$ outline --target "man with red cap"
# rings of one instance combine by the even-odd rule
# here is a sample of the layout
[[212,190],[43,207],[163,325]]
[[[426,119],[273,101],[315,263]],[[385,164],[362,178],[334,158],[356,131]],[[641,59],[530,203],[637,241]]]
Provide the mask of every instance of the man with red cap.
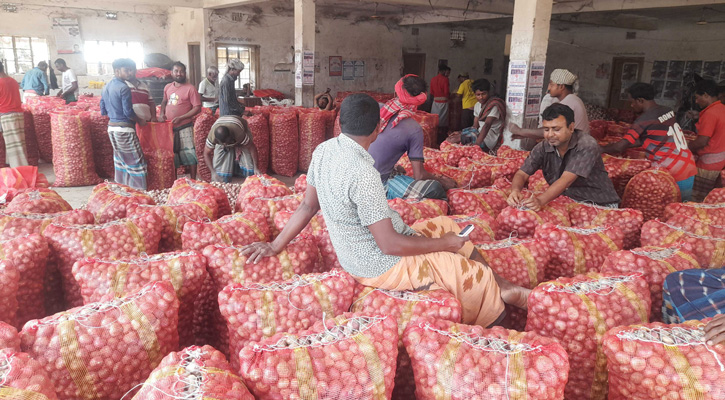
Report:
[[[418,107],[426,101],[426,82],[421,78],[415,75],[405,75],[395,86],[396,97],[383,105],[380,111],[380,133],[378,138],[370,147],[368,151],[372,156],[375,162],[374,166],[380,174],[387,193],[388,199],[401,198],[426,198],[445,199],[447,191],[456,185],[454,181],[447,177],[434,175],[426,171],[423,166],[424,161],[423,150],[424,136],[422,128],[412,117],[415,113]],[[413,177],[408,176],[396,166],[401,157],[407,153],[413,168]]]

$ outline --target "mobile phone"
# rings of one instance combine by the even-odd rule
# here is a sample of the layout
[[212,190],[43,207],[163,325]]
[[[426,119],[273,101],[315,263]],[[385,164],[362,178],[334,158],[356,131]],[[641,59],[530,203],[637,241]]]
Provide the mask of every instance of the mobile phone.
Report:
[[465,226],[458,235],[460,237],[465,237],[469,235],[475,228],[475,226],[471,224],[470,224],[466,226]]

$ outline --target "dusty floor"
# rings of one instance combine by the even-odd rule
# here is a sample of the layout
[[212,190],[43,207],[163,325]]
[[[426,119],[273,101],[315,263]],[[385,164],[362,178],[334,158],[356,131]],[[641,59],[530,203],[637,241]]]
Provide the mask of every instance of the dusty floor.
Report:
[[[77,208],[86,203],[94,186],[84,186],[82,187],[52,187],[52,189],[58,192],[72,207]],[[39,164],[39,172],[44,174],[50,183],[55,181],[55,177],[52,165],[49,163]],[[292,177],[287,177],[276,175],[271,175],[279,179],[289,186],[294,186],[294,180],[301,174],[298,174]],[[232,183],[243,183],[243,178],[234,178]]]

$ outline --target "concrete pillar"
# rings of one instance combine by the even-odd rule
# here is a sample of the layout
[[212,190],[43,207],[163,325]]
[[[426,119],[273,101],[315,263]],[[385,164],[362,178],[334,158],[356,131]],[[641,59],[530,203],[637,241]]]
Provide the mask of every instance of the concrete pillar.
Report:
[[[303,56],[305,52],[314,54],[315,50],[315,36],[316,32],[315,25],[316,6],[314,0],[294,0],[294,20],[295,28],[294,32],[295,58],[295,75],[302,72]],[[300,89],[296,83],[295,88],[295,102],[296,106],[312,107],[314,100],[314,84],[310,85],[303,85]]]
[[[532,62],[545,62],[546,60],[553,0],[515,0],[511,40],[510,61],[527,61],[527,78],[531,70]],[[538,126],[538,118],[525,118],[525,110],[520,115],[510,115],[509,121],[525,128],[532,128]],[[527,147],[532,147],[530,141],[511,140],[511,133],[507,130],[504,136],[504,144],[519,149]],[[541,95],[545,95],[549,77],[545,76]],[[529,91],[529,79],[527,79],[524,100],[524,108]],[[512,85],[509,80],[507,93],[511,91]]]
[[[211,16],[214,11],[213,9],[205,8],[203,11],[203,38],[201,41],[201,57],[203,68],[203,75],[206,76],[206,69],[211,66],[217,66],[217,54],[215,44],[212,39],[212,30],[210,22]],[[224,74],[224,70],[220,71],[220,75]]]

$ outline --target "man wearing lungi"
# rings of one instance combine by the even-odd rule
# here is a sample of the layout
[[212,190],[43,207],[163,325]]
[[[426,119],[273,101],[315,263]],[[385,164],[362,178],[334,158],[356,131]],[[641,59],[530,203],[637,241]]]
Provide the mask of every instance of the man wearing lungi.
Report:
[[175,163],[176,167],[183,166],[189,166],[191,179],[196,179],[197,167],[197,159],[194,142],[193,117],[201,111],[201,100],[199,94],[194,86],[187,82],[186,73],[186,66],[180,62],[173,63],[172,74],[173,82],[167,85],[164,90],[164,97],[160,107],[159,122],[171,121],[173,125]]
[[[212,181],[229,183],[236,172],[241,172],[241,176],[250,176],[258,173],[257,150],[253,142],[251,133],[248,128],[247,121],[237,116],[221,116],[212,127],[206,140],[206,145],[204,151],[204,161],[211,171]],[[236,155],[238,147],[241,151],[238,161]]]
[[15,167],[28,165],[25,147],[24,114],[20,94],[20,89],[17,81],[5,73],[4,66],[0,61],[0,133],[5,140],[6,162],[10,167]]
[[388,205],[385,190],[368,149],[378,137],[380,110],[376,101],[367,94],[352,94],[343,101],[340,112],[341,135],[318,146],[314,153],[307,177],[308,184],[304,199],[279,236],[272,243],[258,242],[245,247],[242,253],[248,256],[247,263],[256,263],[262,258],[276,255],[286,247],[302,230],[316,213],[321,210],[341,266],[363,285],[394,291],[443,289],[451,293],[461,302],[463,310],[463,323],[487,327],[502,321],[505,303],[526,309],[529,290],[515,285],[497,276],[485,262],[468,238],[458,236],[460,229],[454,221],[447,217],[441,217],[410,227]]
[[143,191],[147,189],[147,165],[135,129],[136,124],[145,125],[146,121],[135,114],[133,108],[131,90],[126,82],[130,77],[135,68],[134,60],[126,59],[116,59],[112,64],[115,76],[103,89],[100,105],[102,115],[107,115],[109,119],[108,132],[114,151],[115,181]]

